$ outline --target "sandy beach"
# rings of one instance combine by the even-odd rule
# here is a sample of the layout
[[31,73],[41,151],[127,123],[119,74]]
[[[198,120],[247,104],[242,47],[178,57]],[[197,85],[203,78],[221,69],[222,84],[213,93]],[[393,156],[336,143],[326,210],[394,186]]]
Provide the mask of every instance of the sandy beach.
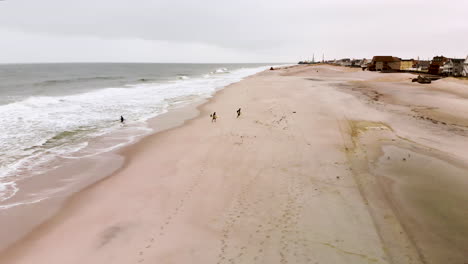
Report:
[[[123,164],[117,171],[77,192],[55,206],[53,212],[37,203],[27,211],[19,211],[12,216],[0,215],[2,240],[6,241],[25,226],[28,219],[41,218],[39,226],[28,225],[27,232],[13,243],[6,243],[0,254],[0,264],[143,263],[347,263],[431,263],[468,264],[468,81],[446,78],[426,85],[410,82],[414,75],[406,73],[378,73],[328,65],[310,66],[304,65],[260,73],[225,88],[196,110],[192,107],[182,115],[193,118],[183,124],[147,137],[119,152]],[[217,122],[211,122],[210,113],[218,113]],[[236,119],[236,110],[241,107],[242,115]],[[178,125],[175,121],[165,120],[165,124]]]

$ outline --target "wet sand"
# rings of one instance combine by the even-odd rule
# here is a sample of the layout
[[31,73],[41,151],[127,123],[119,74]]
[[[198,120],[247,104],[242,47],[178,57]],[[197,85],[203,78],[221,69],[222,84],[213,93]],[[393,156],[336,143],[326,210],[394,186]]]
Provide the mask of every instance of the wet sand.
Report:
[[[45,173],[32,176],[27,175],[16,182],[18,190],[14,196],[3,203],[0,203],[0,226],[8,228],[0,228],[0,252],[19,239],[26,235],[59,211],[67,200],[76,193],[118,171],[124,164],[124,154],[134,148],[131,146],[87,157],[78,159],[68,160],[62,160],[63,164],[57,169],[53,169]],[[149,125],[155,133],[182,125],[185,121],[197,116],[199,112],[196,107],[204,103],[206,99],[201,99],[192,103],[176,106],[166,113],[149,120]],[[102,145],[107,149],[110,141],[115,141],[117,145],[123,143],[118,140],[121,135],[112,134],[104,138],[97,138],[91,143],[95,145]]]
[[[410,83],[411,74],[383,74],[325,65],[321,66],[301,66],[274,71],[266,71],[229,86],[199,108],[200,115],[181,126],[148,137],[121,153],[125,158],[124,166],[112,175],[73,195],[55,215],[0,253],[0,263],[317,263],[464,263],[468,261],[468,202],[468,146],[466,121],[468,85],[463,82],[440,80],[428,85]],[[208,115],[214,111],[218,113],[218,122],[212,123]],[[236,111],[240,106],[243,110],[241,117],[236,119]],[[8,231],[8,221],[1,227]]]

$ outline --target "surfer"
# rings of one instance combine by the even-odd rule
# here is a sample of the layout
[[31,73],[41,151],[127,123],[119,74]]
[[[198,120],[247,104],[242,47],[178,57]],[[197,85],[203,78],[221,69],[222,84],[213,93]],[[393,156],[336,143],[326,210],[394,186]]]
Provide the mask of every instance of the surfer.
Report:
[[125,120],[123,116],[121,116],[120,119],[121,123],[124,123]]
[[237,111],[237,119],[241,114],[241,109],[240,107]]
[[212,118],[212,122],[216,122],[217,116],[215,111],[211,116]]

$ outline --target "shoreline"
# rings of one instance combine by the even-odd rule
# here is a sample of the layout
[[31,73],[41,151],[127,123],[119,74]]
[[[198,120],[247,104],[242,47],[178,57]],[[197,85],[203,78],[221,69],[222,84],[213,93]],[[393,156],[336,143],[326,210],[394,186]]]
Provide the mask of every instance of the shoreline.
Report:
[[[134,142],[137,138],[154,132],[146,126],[148,120],[186,103],[211,97],[214,92],[233,82],[264,69],[267,65],[253,64],[238,64],[229,71],[225,68],[213,69],[218,65],[196,67],[188,65],[177,67],[168,67],[167,72],[163,70],[154,78],[139,78],[135,76],[144,75],[148,68],[136,67],[138,72],[122,73],[128,81],[112,87],[111,83],[104,87],[99,86],[95,89],[71,92],[45,94],[29,97],[20,97],[5,105],[0,105],[4,114],[6,126],[4,131],[7,137],[2,140],[6,147],[5,154],[1,158],[2,167],[0,171],[0,208],[10,207],[11,198],[21,189],[16,188],[15,182],[37,175],[41,176],[73,160],[96,156]],[[43,115],[35,117],[43,122],[22,122],[23,118],[33,115],[35,111]],[[123,125],[115,119],[119,113],[129,119]],[[188,70],[187,76],[168,72]],[[15,137],[15,129],[22,133],[22,137]],[[69,110],[74,106],[81,111]],[[25,199],[33,202],[39,199]],[[55,80],[49,82],[55,85]],[[101,100],[103,96],[109,98]],[[64,81],[77,81],[73,79]],[[103,79],[114,79],[111,77]]]
[[[22,204],[17,208],[7,208],[0,211],[0,225],[6,226],[8,224],[15,223],[14,231],[19,235],[15,238],[5,242],[0,242],[0,254],[19,243],[33,233],[35,229],[39,228],[60,213],[61,210],[66,207],[71,199],[87,189],[117,174],[129,164],[132,156],[132,152],[145,142],[148,138],[155,137],[159,134],[170,131],[184,125],[194,119],[198,118],[203,114],[202,110],[204,105],[215,99],[216,95],[233,84],[231,84],[217,90],[208,98],[202,98],[198,99],[193,102],[185,103],[181,106],[174,107],[167,112],[147,120],[148,127],[153,130],[151,133],[141,136],[135,141],[113,150],[98,154],[89,158],[82,158],[66,166],[45,173],[44,175],[52,179],[56,178],[60,179],[63,174],[69,173],[70,168],[75,172],[68,178],[74,178],[80,181],[79,185],[72,188],[68,188],[67,192],[59,195],[41,199],[37,202],[33,202]],[[17,219],[19,214],[24,216],[25,211],[29,215],[36,215],[40,212],[46,212],[40,220],[29,221],[17,225],[13,219]],[[100,168],[94,169],[88,169],[88,172],[82,173],[77,172],[76,167],[90,167],[98,166]],[[5,237],[13,231],[10,228],[4,235],[0,230],[0,237]],[[26,179],[34,182],[39,179],[32,177]],[[15,197],[12,204],[15,204],[15,200],[23,197]],[[257,75],[253,74],[243,79]],[[20,184],[22,190],[24,184]],[[51,186],[47,188],[55,189]],[[21,208],[23,206],[28,208]]]
[[[447,88],[447,82],[437,82],[429,86],[407,84],[406,75],[366,73],[333,67],[311,67],[297,66],[276,71],[266,71],[255,74],[216,92],[213,97],[196,107],[196,111],[186,110],[192,117],[169,129],[144,137],[135,144],[121,149],[119,153],[127,157],[121,167],[111,175],[73,195],[55,216],[0,254],[0,262],[26,264],[33,260],[37,263],[141,263],[148,262],[203,263],[290,262],[299,263],[438,263],[445,258],[454,263],[468,257],[462,249],[468,230],[468,225],[463,223],[465,194],[462,186],[468,186],[466,151],[467,130],[457,125],[463,123],[463,102],[468,91],[455,91],[461,96],[453,97],[450,90],[434,94],[430,90]],[[462,110],[450,117],[459,121],[452,124],[443,124],[444,116],[438,113],[436,123],[434,111],[444,111],[457,106]],[[425,108],[424,116],[432,116],[432,120],[416,115],[421,107],[436,104],[438,109]],[[217,123],[211,123],[207,114],[215,110],[219,116]],[[417,108],[407,102],[408,96],[419,96]],[[234,111],[241,106],[244,113],[236,119]],[[449,229],[446,223],[447,216],[452,221]]]

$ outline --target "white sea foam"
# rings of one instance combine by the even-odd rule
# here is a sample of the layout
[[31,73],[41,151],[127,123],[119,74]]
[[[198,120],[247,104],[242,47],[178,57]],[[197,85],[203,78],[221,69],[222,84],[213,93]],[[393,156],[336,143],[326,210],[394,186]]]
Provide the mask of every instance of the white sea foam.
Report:
[[[230,71],[225,68],[220,68],[209,74],[196,77],[179,76],[179,80],[163,83],[154,83],[146,82],[141,84],[107,88],[79,94],[64,96],[33,96],[23,100],[0,106],[0,150],[0,201],[4,201],[12,197],[17,191],[15,181],[25,175],[31,176],[33,171],[40,173],[51,167],[48,163],[58,158],[73,159],[79,157],[87,157],[111,150],[132,142],[140,136],[151,132],[146,125],[145,121],[167,111],[169,107],[184,101],[210,97],[216,90],[267,68],[266,66],[256,68],[247,68]],[[99,149],[89,149],[89,140],[116,131],[128,131],[120,141]],[[124,116],[126,120],[125,126],[121,125],[119,119],[120,115]]]
[[42,197],[44,198],[30,199],[24,201],[0,205],[0,210],[5,209],[13,208],[13,207],[25,205],[38,203],[44,200],[48,199],[48,197]]
[[229,73],[229,72],[227,68],[220,68],[216,70],[212,73],[218,74],[223,73]]
[[18,190],[14,181],[9,181],[11,182],[5,182],[1,183],[0,181],[0,202],[7,200],[15,195]]

